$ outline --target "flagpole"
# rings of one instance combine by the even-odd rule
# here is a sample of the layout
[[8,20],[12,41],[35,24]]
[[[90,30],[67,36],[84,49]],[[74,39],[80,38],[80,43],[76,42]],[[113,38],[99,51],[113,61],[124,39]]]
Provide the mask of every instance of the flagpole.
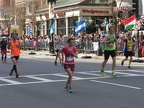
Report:
[[[53,15],[54,13],[54,5],[53,4],[57,2],[54,0],[48,0],[49,6],[49,17],[50,17],[52,18],[48,18],[50,19],[50,29],[52,24],[53,24],[53,18],[52,17],[53,17],[51,13],[52,13],[52,9],[53,11]],[[52,56],[55,56],[54,52],[55,54],[54,47],[54,38],[53,34],[55,33],[52,33],[51,36],[52,41],[50,45],[50,54],[51,52]],[[52,16],[50,16],[50,15],[51,15]]]

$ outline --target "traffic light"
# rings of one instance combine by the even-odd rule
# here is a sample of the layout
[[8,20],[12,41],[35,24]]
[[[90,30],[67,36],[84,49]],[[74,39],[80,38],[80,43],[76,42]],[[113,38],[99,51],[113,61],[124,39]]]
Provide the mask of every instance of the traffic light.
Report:
[[137,18],[139,15],[139,0],[132,0],[132,5],[133,11],[132,9],[133,12],[136,16]]

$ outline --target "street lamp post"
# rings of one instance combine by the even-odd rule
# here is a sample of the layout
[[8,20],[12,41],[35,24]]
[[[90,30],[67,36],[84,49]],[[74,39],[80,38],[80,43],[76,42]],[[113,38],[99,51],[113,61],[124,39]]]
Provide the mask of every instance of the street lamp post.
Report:
[[98,56],[102,56],[103,54],[101,46],[100,37],[101,39],[100,32],[100,21],[102,20],[98,19],[97,18],[98,22],[98,36],[99,34],[98,47],[97,54]]
[[[53,33],[51,34],[51,39],[52,39],[52,41],[50,45],[50,53],[54,54],[54,36],[53,36]],[[48,3],[51,6],[49,7],[49,12],[51,12],[52,10],[51,10],[53,8],[53,11],[54,11],[54,7],[51,5],[56,4],[56,0],[48,0]],[[50,19],[50,29],[52,24],[53,24],[53,18],[50,16],[51,14],[49,13],[49,17],[51,17],[51,19]],[[53,12],[54,15],[54,12]],[[52,8],[51,8],[52,7]]]

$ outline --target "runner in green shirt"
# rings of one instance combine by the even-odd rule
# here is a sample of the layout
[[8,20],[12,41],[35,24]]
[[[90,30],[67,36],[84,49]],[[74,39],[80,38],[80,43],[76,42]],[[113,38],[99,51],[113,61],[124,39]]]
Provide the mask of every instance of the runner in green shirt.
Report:
[[102,67],[101,72],[102,76],[106,76],[105,75],[104,69],[109,58],[110,55],[112,58],[112,62],[113,60],[112,65],[112,76],[116,76],[116,73],[114,72],[116,64],[116,52],[115,47],[117,47],[117,45],[115,44],[117,41],[117,40],[114,33],[114,29],[111,25],[111,27],[109,27],[109,32],[107,36],[106,34],[104,41],[105,45],[104,54],[104,60],[102,64]]

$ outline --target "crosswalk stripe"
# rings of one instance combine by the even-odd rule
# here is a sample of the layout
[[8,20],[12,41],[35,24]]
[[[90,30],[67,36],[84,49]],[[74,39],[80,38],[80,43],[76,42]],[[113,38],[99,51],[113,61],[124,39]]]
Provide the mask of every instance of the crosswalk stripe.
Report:
[[[115,70],[116,75],[117,74],[126,75],[133,76],[137,76],[138,74],[127,73],[123,73],[126,71],[131,71],[129,70]],[[106,73],[112,73],[112,71],[110,70],[106,71],[104,72]],[[90,72],[97,73],[97,72],[100,73],[100,71],[88,71]],[[119,72],[120,71],[121,71],[123,72]]]
[[13,80],[2,78],[0,80],[6,82],[10,83],[11,84],[21,84],[23,83],[19,82]]
[[144,73],[144,71],[142,70],[129,70],[127,71],[139,73]]
[[90,80],[93,82],[105,84],[117,86],[129,88],[136,89],[138,90],[142,88],[132,86],[120,84],[107,82],[95,80]]
[[[58,74],[54,74],[54,76],[58,76],[68,78],[68,75]],[[80,77],[76,77],[74,76],[71,78],[76,79],[83,79]]]
[[27,78],[29,78],[42,81],[46,82],[50,82],[54,80],[52,80],[43,78],[32,76],[27,76]]
[[[114,73],[119,74],[131,76],[136,76],[137,74],[124,73],[118,72],[117,71]],[[105,73],[112,73],[112,71],[105,71]]]
[[78,72],[76,73],[87,75],[98,76],[102,76],[99,74],[94,74],[96,73],[92,74],[94,73],[82,72]]

